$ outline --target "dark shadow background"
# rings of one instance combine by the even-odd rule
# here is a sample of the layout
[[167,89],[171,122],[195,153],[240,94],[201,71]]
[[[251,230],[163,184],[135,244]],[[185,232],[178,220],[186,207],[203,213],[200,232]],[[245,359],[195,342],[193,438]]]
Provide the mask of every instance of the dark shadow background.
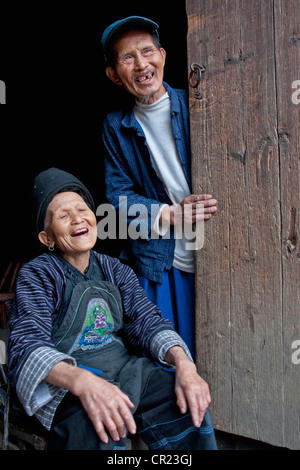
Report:
[[[72,172],[87,185],[94,197],[97,206],[105,201],[103,167],[103,154],[101,140],[101,129],[103,118],[110,108],[120,104],[125,97],[122,90],[112,84],[105,75],[100,43],[101,34],[105,27],[114,21],[126,16],[137,15],[149,17],[158,23],[162,46],[167,50],[167,60],[164,79],[174,88],[187,88],[187,66],[186,47],[187,21],[184,1],[152,1],[147,3],[135,1],[121,2],[51,2],[38,6],[7,6],[2,22],[0,41],[0,79],[6,81],[7,105],[1,108],[0,136],[1,140],[0,155],[1,160],[0,187],[1,227],[0,277],[9,263],[13,260],[25,262],[40,253],[40,246],[35,233],[30,194],[34,177],[41,171],[53,166]],[[114,256],[118,255],[120,246],[118,241],[98,241],[96,249]]]

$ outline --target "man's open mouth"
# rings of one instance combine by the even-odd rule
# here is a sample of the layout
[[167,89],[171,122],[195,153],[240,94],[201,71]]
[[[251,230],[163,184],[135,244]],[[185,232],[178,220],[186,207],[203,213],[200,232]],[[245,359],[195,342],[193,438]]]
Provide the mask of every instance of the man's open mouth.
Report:
[[79,229],[71,233],[71,237],[78,237],[86,235],[90,232],[89,231],[87,228],[82,228],[80,229]]
[[137,82],[139,83],[143,83],[152,79],[154,75],[154,73],[149,73],[145,75],[144,75],[141,77],[136,79]]

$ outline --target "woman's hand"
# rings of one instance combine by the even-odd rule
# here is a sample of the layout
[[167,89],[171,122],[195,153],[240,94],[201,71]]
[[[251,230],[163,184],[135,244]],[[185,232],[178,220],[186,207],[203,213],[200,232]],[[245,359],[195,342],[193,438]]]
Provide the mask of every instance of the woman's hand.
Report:
[[86,370],[78,368],[64,362],[60,362],[54,366],[46,378],[48,382],[67,389],[80,399],[83,407],[90,418],[99,437],[104,443],[108,442],[107,430],[113,440],[117,441],[127,436],[127,429],[131,434],[135,434],[136,430],[136,425],[131,410],[134,406],[128,397],[116,386],[97,376]]
[[177,403],[182,414],[185,414],[189,409],[192,417],[193,423],[196,427],[200,427],[207,409],[211,402],[211,398],[208,384],[201,378],[197,372],[195,364],[189,360],[182,348],[178,346],[171,347],[166,355],[165,360],[171,364],[176,365],[176,372],[175,393],[177,397]]

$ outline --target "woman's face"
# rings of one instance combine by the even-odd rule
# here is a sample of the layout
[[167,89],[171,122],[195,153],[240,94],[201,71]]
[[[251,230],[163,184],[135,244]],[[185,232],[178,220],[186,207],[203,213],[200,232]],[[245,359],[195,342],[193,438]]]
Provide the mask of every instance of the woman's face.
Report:
[[66,259],[71,262],[79,256],[87,253],[92,249],[96,242],[97,238],[97,227],[96,218],[94,214],[79,194],[72,192],[64,192],[56,195],[47,208],[45,231],[40,233],[39,237],[42,242],[49,246],[55,245],[59,250],[62,256]]

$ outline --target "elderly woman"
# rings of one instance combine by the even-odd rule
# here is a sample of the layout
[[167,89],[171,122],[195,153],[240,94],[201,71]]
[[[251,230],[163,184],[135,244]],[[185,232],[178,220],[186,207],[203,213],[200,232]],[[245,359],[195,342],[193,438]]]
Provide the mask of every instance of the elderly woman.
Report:
[[138,432],[150,449],[216,449],[215,438],[207,408],[210,402],[210,393],[207,385],[197,373],[186,346],[167,319],[163,319],[157,307],[149,302],[133,271],[118,260],[92,251],[97,239],[97,227],[92,196],[84,185],[72,175],[58,169],[52,168],[39,174],[35,180],[34,191],[38,238],[50,250],[25,265],[18,275],[15,300],[11,308],[10,317],[9,369],[11,378],[21,402],[28,415],[35,415],[49,432],[49,448],[54,449],[118,449],[126,447],[126,435]]

